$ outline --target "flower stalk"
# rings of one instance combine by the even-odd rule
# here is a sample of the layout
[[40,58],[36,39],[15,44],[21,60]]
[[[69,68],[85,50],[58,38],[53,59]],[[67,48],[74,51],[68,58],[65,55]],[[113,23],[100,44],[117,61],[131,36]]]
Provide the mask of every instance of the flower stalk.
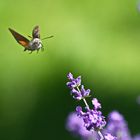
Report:
[[70,72],[67,76],[68,80],[69,80],[66,85],[70,88],[71,92],[70,92],[74,99],[77,100],[83,100],[84,104],[85,104],[84,111],[83,110],[81,106],[77,106],[76,109],[77,116],[82,119],[84,123],[84,127],[89,131],[91,132],[96,131],[100,138],[100,140],[113,140],[116,138],[111,135],[112,134],[104,136],[101,132],[106,124],[105,118],[102,114],[102,112],[98,109],[101,109],[101,105],[98,101],[97,98],[93,98],[92,100],[92,104],[93,106],[91,110],[86,100],[86,98],[91,97],[90,94],[90,89],[86,89],[85,90],[84,85],[81,84],[81,76],[79,76],[76,78],[75,79],[71,73]]

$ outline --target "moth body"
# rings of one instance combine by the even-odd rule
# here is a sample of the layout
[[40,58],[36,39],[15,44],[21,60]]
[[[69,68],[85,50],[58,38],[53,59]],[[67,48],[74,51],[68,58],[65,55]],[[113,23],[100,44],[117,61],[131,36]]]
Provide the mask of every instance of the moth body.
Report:
[[42,41],[38,38],[34,38],[29,42],[29,46],[25,49],[27,50],[34,51],[34,50],[38,50],[42,48]]

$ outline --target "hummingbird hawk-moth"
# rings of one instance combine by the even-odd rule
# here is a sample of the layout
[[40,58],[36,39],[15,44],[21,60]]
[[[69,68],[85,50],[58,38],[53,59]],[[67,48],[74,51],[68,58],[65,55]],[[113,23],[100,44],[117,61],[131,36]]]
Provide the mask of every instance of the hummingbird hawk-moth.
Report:
[[27,38],[13,30],[14,29],[9,28],[9,30],[17,42],[24,47],[24,51],[29,50],[27,51],[31,51],[31,53],[36,50],[37,50],[37,53],[40,49],[43,50],[44,50],[42,42],[42,40],[47,39],[52,37],[54,36],[45,37],[47,38],[40,39],[40,31],[39,26],[35,26],[33,29],[32,33],[32,37],[30,36],[28,36],[32,39],[30,40],[27,39]]

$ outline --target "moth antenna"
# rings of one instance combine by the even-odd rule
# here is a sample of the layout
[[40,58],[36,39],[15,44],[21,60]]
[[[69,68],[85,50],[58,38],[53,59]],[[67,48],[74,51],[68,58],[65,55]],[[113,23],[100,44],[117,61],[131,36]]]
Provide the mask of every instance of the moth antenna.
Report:
[[33,50],[32,52],[31,50],[29,54],[32,54]]
[[41,39],[42,40],[48,39],[53,37],[55,36],[49,36]]
[[38,55],[39,50],[38,48],[37,53]]

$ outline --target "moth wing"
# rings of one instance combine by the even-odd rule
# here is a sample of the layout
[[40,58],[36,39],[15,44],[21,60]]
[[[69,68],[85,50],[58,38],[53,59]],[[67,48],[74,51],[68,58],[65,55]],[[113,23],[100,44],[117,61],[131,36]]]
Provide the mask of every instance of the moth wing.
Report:
[[32,37],[35,38],[40,38],[40,31],[39,26],[35,26],[33,29],[32,33]]
[[12,29],[10,27],[9,30],[12,34],[17,42],[21,45],[26,48],[28,47],[30,41],[26,38]]

